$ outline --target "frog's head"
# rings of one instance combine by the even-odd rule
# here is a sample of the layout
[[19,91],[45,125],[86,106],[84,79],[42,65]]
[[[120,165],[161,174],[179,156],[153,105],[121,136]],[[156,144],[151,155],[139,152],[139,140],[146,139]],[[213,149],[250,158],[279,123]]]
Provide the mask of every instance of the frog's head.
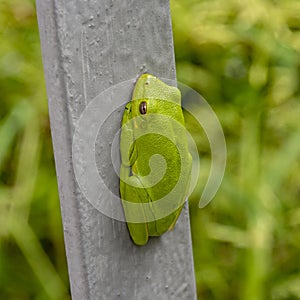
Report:
[[[131,118],[140,117],[135,119],[134,123],[134,127],[144,129],[152,124],[158,124],[159,115],[168,115],[171,117],[175,115],[177,110],[176,108],[181,105],[181,96],[180,92],[176,87],[168,85],[160,80],[156,77],[152,75],[148,74],[142,74],[138,79],[135,86],[132,97]],[[156,114],[156,117],[147,117],[152,114]]]
[[136,83],[134,91],[133,90],[132,100],[149,99],[157,99],[171,101],[175,103],[180,105],[180,101],[181,97],[180,92],[176,87],[170,86],[160,80],[156,77],[150,74],[142,74],[138,79]]

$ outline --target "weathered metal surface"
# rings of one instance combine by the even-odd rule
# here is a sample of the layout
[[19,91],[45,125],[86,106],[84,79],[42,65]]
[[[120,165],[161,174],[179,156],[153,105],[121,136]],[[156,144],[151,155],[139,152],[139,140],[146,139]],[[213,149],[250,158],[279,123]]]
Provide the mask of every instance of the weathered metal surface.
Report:
[[[49,105],[49,110],[57,174],[69,271],[72,297],[79,300],[86,299],[196,299],[188,210],[185,207],[174,230],[159,238],[152,238],[146,246],[140,247],[135,246],[130,239],[125,223],[107,217],[94,208],[81,193],[74,175],[72,160],[72,137],[79,118],[87,105],[100,93],[109,87],[126,80],[133,78],[146,71],[162,78],[175,79],[175,70],[169,2],[164,0],[141,1],[135,0],[94,0],[86,1],[64,0],[37,0],[37,8],[42,49]],[[113,134],[119,129],[122,112],[120,108],[109,118],[100,138],[97,139],[96,160],[100,172],[105,173],[106,181],[113,192],[117,194],[119,180],[112,167],[109,159],[105,159],[101,154],[110,152],[111,143],[108,142]],[[127,89],[116,101],[122,104],[125,100],[129,101],[131,90]]]

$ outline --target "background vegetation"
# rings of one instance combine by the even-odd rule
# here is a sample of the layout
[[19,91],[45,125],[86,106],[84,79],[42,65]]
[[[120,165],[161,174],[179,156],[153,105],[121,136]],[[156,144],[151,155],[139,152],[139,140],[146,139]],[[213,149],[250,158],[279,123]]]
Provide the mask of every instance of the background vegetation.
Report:
[[[299,61],[300,39],[300,0],[254,0],[250,1],[232,0],[171,0],[178,80],[192,87],[201,93],[214,108],[222,124],[226,136],[228,155],[227,168],[222,186],[213,202],[204,209],[198,209],[197,205],[203,182],[199,183],[197,190],[190,199],[192,230],[197,287],[199,299],[300,299],[300,128]],[[0,0],[0,85],[1,97],[0,120],[0,299],[68,299],[68,281],[53,157],[38,33],[34,4],[33,0]],[[201,136],[199,140],[203,170],[207,169],[210,154],[205,138]]]

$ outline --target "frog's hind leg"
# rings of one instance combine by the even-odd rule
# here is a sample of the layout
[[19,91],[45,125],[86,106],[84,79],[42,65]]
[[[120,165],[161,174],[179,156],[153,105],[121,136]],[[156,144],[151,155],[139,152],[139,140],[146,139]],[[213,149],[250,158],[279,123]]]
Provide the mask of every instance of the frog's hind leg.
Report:
[[174,230],[173,229],[179,217],[181,212],[184,205],[184,203],[181,207],[180,206],[174,214],[173,212],[174,218],[174,219],[170,226],[169,225],[168,231]]
[[126,201],[123,202],[124,211],[126,219],[130,220],[134,219],[139,220],[144,220],[144,222],[138,223],[127,222],[128,229],[131,237],[133,241],[136,245],[145,245],[148,240],[148,228],[144,210],[142,205],[136,205],[133,211],[132,206],[126,204],[128,200],[128,202],[132,203],[141,204],[149,197],[146,191],[141,185],[141,188],[135,187],[141,184],[137,177],[138,176],[130,176],[127,183],[124,184],[125,190],[125,195],[122,196],[123,197],[125,196]]

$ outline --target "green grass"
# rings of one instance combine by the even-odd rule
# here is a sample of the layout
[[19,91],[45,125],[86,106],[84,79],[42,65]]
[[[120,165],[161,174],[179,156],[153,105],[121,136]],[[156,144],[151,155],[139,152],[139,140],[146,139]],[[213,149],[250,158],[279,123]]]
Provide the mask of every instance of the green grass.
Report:
[[68,288],[68,281],[57,190],[47,108],[47,104],[41,59],[40,48],[35,10],[33,1],[0,1],[0,34],[1,38],[0,51],[0,82],[1,98],[0,121],[0,291],[0,299],[69,299]]
[[[239,299],[243,300],[278,299],[300,299],[300,120],[299,61],[300,41],[300,2],[296,0],[261,1],[171,0],[171,7],[178,80],[190,86],[203,95],[217,113],[225,133],[228,155],[226,172],[221,187],[214,200],[204,209],[198,209],[198,203],[210,165],[210,154],[206,139],[200,135],[197,139],[203,172],[196,190],[190,200],[191,221],[198,299]],[[47,104],[34,2],[30,0],[1,0],[0,5],[0,80],[1,99],[0,120],[0,299],[69,299],[67,270],[48,116]]]
[[[187,1],[171,0],[178,80],[187,84],[199,91],[214,108],[223,126],[226,138],[228,154],[227,167],[222,186],[212,203],[207,207],[201,210],[196,207],[202,189],[192,197],[190,206],[197,287],[199,299],[300,299],[300,260],[299,219],[300,145],[299,59],[300,41],[300,1]],[[209,168],[209,151],[202,155],[203,170],[208,174]]]

